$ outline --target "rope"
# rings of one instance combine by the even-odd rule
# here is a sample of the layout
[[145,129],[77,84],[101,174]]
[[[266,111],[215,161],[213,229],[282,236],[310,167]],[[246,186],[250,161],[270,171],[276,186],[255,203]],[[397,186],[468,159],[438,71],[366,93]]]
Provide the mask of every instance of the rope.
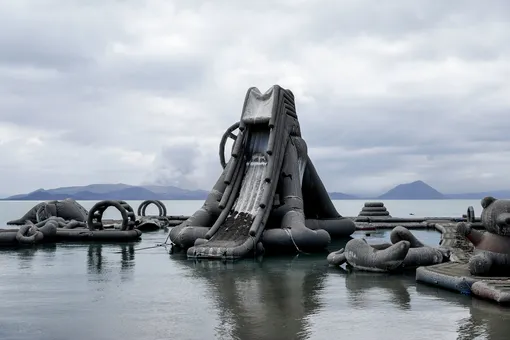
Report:
[[303,251],[299,249],[299,248],[295,242],[293,238],[291,231],[290,233],[290,228],[284,228],[284,230],[289,236],[296,249],[298,252],[303,254],[310,255],[310,254]]
[[[168,235],[164,242],[153,246],[144,247],[142,248],[137,248],[133,250],[136,251],[151,249],[156,248],[163,246],[166,248],[167,244],[171,246],[170,253],[173,253],[173,249],[174,243],[172,242],[168,244],[167,242],[170,236],[170,233],[168,233]],[[117,253],[122,253],[122,251],[118,251],[120,252],[114,252]]]

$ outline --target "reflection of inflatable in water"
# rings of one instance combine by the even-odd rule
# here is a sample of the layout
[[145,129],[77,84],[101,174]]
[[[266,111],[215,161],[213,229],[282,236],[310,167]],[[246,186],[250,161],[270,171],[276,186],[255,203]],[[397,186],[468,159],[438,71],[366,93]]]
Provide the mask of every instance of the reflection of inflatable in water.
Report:
[[219,332],[223,338],[248,339],[305,339],[309,338],[308,330],[310,326],[306,317],[314,314],[322,306],[319,297],[324,287],[324,281],[328,267],[315,265],[320,258],[288,258],[272,257],[260,261],[247,259],[236,263],[205,260],[197,261],[175,261],[183,265],[193,267],[191,274],[207,284],[219,308],[220,326]]
[[348,295],[348,299],[353,308],[370,308],[370,297],[377,295],[380,299],[381,291],[388,294],[390,303],[403,310],[411,310],[411,297],[408,289],[415,285],[414,276],[385,274],[375,275],[371,273],[358,271],[352,271],[343,275],[345,278],[345,284]]
[[[187,220],[170,231],[170,240],[179,247],[187,250],[187,256],[194,258],[239,259],[270,248],[273,252],[300,251],[312,252],[326,248],[332,238],[350,236],[355,230],[354,222],[341,216],[336,210],[308,155],[307,146],[301,135],[293,93],[276,85],[263,94],[256,88],[250,88],[246,95],[240,122],[227,130],[220,144],[220,156],[223,161],[224,142],[230,136],[235,139],[228,164],[223,162],[224,170],[202,207]],[[238,128],[239,132],[237,136],[232,133]]]
[[108,282],[112,276],[111,272],[117,266],[121,275],[121,280],[124,281],[132,278],[133,270],[135,263],[135,249],[133,244],[119,244],[118,246],[121,250],[115,249],[118,247],[110,246],[108,248],[108,254],[104,255],[104,244],[92,243],[88,245],[87,256],[87,267],[90,281],[103,281]]
[[486,301],[459,294],[453,294],[446,290],[425,285],[417,284],[416,289],[417,293],[440,300],[443,300],[449,304],[454,303],[462,307],[468,307],[470,316],[461,320],[458,322],[457,339],[462,340],[489,339],[508,339],[510,332],[510,310],[502,306]]
[[[57,248],[55,244],[44,244],[37,248],[33,247],[18,248],[16,247],[4,247],[0,248],[0,258],[7,258],[4,254],[15,254],[18,260],[19,265],[19,269],[28,269],[32,268],[32,262],[36,256],[43,256],[47,260],[52,260],[55,256],[56,248]],[[1,259],[0,261],[0,268],[1,266]]]

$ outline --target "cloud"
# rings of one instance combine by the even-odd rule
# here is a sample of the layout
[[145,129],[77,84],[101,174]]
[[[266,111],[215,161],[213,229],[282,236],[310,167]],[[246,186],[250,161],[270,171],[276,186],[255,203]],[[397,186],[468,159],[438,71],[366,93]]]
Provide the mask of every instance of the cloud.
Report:
[[184,187],[210,189],[221,171],[218,158],[218,144],[224,130],[239,118],[246,90],[253,85],[264,91],[275,83],[290,89],[295,93],[301,128],[311,157],[329,191],[378,193],[402,182],[421,179],[445,192],[471,191],[510,188],[505,170],[510,166],[509,111],[510,7],[507,1],[415,1],[293,0],[246,2],[219,0],[213,3],[204,1],[123,0],[113,1],[18,1],[0,3],[0,43],[4,51],[0,57],[0,156],[4,160],[0,170],[2,193],[26,192],[38,188],[106,182],[177,184]]

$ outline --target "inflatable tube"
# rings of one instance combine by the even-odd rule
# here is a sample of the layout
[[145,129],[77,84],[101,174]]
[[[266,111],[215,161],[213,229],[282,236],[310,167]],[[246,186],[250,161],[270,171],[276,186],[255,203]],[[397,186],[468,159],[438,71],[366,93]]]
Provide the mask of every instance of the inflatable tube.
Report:
[[219,153],[220,163],[223,169],[225,169],[227,165],[227,163],[225,157],[225,147],[227,139],[230,138],[234,140],[234,142],[236,141],[237,137],[237,136],[233,134],[233,130],[234,131],[240,127],[240,122],[236,122],[227,129],[223,135],[220,141],[219,148]]
[[68,229],[86,228],[88,227],[86,223],[73,220],[71,221],[70,221],[63,226],[63,228]]
[[410,248],[402,264],[402,268],[416,268],[420,266],[428,266],[438,264],[443,262],[444,258],[443,253],[439,249],[430,247],[422,247],[420,248]]
[[390,241],[394,244],[404,240],[410,242],[410,249],[402,265],[403,268],[415,268],[421,266],[427,266],[441,263],[449,257],[449,251],[446,249],[440,249],[427,246],[420,241],[407,229],[401,226],[397,226],[390,232]]
[[42,232],[39,231],[37,227],[34,226],[36,225],[31,224],[28,224],[21,226],[18,231],[16,236],[16,240],[21,244],[34,244],[39,243],[43,240],[44,236]]
[[386,207],[363,207],[361,211],[364,212],[385,212],[387,211]]
[[339,266],[347,262],[346,257],[344,253],[344,248],[341,249],[337,251],[333,252],[332,252],[327,256],[327,260],[330,265],[333,266]]
[[383,207],[384,207],[384,203],[382,202],[365,202],[364,205],[364,207],[370,208]]
[[166,206],[159,200],[146,200],[142,202],[138,208],[137,215],[140,216],[146,216],[146,210],[148,206],[152,204],[156,205],[159,211],[159,217],[163,217],[167,215],[167,213]]
[[18,231],[17,229],[6,229],[4,230],[0,230],[0,245],[6,245],[6,246],[19,244],[16,238]]
[[388,223],[393,223],[397,225],[400,223],[413,223],[434,222],[434,223],[441,222],[452,223],[466,221],[466,218],[442,217],[434,217],[412,218],[390,217],[376,217],[378,216],[370,217],[366,216],[366,217],[359,216],[357,217],[351,217],[357,221],[361,221],[375,223],[379,222]]
[[305,219],[305,226],[311,230],[315,230],[322,229],[328,232],[331,238],[331,239],[340,238],[345,238],[349,236],[356,231],[356,224],[350,219],[341,217],[336,219],[325,219],[321,220],[317,219]]
[[135,223],[135,215],[133,210],[131,206],[124,201],[119,201],[105,200],[97,203],[93,206],[89,213],[87,221],[88,228],[92,231],[97,229],[104,230],[102,219],[104,211],[109,207],[115,207],[121,214],[122,218],[121,231],[133,230]]
[[35,224],[36,227],[40,228],[50,221],[54,221],[57,225],[59,227],[64,227],[67,222],[62,218],[54,216],[49,217],[49,218],[36,223]]
[[39,228],[39,230],[44,236],[44,240],[46,241],[54,239],[56,235],[58,227],[58,223],[56,221],[50,220],[43,226]]
[[303,226],[295,226],[291,228],[278,228],[265,230],[263,233],[261,242],[266,250],[277,250],[283,252],[294,250],[301,251],[316,251],[320,249],[324,249],[329,245],[331,238],[328,232],[324,230],[311,230]]
[[353,267],[360,270],[379,272],[389,272],[400,269],[409,251],[410,245],[409,241],[401,241],[386,248],[378,250],[370,245],[363,239],[353,239],[348,242],[345,247],[345,256],[348,263]]
[[174,227],[170,232],[170,238],[173,243],[181,248],[186,249],[192,247],[197,239],[205,239],[206,235],[210,228],[205,227],[195,226],[187,226],[182,228]]
[[60,241],[97,241],[118,242],[133,241],[139,239],[142,234],[141,231],[136,229],[132,230],[93,230],[95,231],[87,230],[80,230],[58,229],[56,235],[56,239]]
[[424,247],[425,245],[416,238],[409,230],[405,228],[400,226],[397,226],[391,231],[390,236],[390,241],[394,244],[400,241],[405,240],[409,242],[411,248]]
[[361,211],[358,216],[380,216],[378,217],[386,216],[390,216],[389,211],[382,211],[378,212],[370,211]]

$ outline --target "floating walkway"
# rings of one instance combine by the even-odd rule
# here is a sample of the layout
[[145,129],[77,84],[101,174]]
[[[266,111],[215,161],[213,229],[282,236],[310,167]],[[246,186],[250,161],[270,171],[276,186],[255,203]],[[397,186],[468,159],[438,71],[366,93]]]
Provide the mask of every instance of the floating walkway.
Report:
[[361,231],[392,229],[396,226],[401,226],[407,229],[437,229],[436,224],[454,224],[460,222],[469,222],[473,229],[484,229],[480,218],[475,218],[473,207],[468,207],[467,213],[461,217],[392,217],[382,202],[366,202],[357,217],[346,217],[356,222],[356,230]]
[[455,291],[504,304],[510,304],[510,277],[483,277],[471,275],[468,266],[468,261],[473,254],[474,246],[463,237],[457,234],[454,224],[437,224],[436,228],[442,235],[440,245],[452,251],[450,257],[451,262],[448,262],[430,266],[417,268],[416,273],[416,281],[436,286],[449,290]]

